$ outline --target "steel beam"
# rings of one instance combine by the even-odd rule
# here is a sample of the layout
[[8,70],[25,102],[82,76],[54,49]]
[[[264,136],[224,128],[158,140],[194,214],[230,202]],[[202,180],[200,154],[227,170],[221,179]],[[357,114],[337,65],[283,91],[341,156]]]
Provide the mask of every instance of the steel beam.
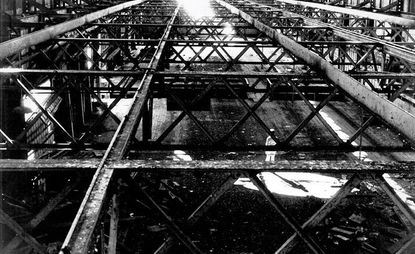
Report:
[[[217,71],[155,71],[153,75],[167,77],[200,77],[213,78],[217,77],[224,78],[238,78],[242,77],[249,78],[295,78],[308,79],[322,77],[316,73],[279,73],[275,72],[235,71],[229,72]],[[140,70],[131,71],[125,70],[114,71],[106,70],[64,70],[40,69],[0,68],[0,74],[5,76],[24,75],[36,74],[40,75],[61,76],[101,76],[120,77],[131,76],[142,77],[148,68],[140,68]],[[388,72],[372,72],[350,73],[348,75],[356,79],[415,79],[415,73],[398,73]]]
[[65,22],[31,33],[0,43],[0,60],[17,53],[26,48],[36,45],[40,43],[54,38],[59,35],[75,29],[79,27],[92,22],[98,19],[111,14],[127,8],[147,1],[148,0],[136,0],[123,3],[101,10],[94,12],[72,20]]
[[281,204],[266,186],[258,177],[258,176],[253,174],[248,177],[270,203],[284,220],[296,233],[308,246],[310,250],[314,253],[321,254],[325,253],[318,243],[306,233],[300,225],[291,215]]
[[[409,147],[404,145],[394,146],[382,145],[384,146],[376,145],[349,146],[337,145],[317,145],[313,146],[305,145],[287,145],[275,146],[271,150],[269,146],[262,145],[240,146],[229,146],[221,144],[219,145],[208,145],[202,144],[198,145],[184,144],[162,144],[152,141],[150,142],[143,142],[137,143],[131,146],[131,151],[162,151],[183,150],[206,151],[262,151],[269,150],[286,151],[309,152],[324,152],[328,151],[345,152],[365,151],[366,152],[408,152],[410,153],[415,152]],[[19,143],[10,147],[10,145],[6,143],[0,143],[0,150],[37,150],[41,149],[58,150],[75,150],[79,151],[79,149],[90,150],[104,150],[108,147],[108,143],[97,143],[93,144],[89,143],[82,144],[82,147],[77,147],[70,143],[42,144],[23,144]]]
[[109,239],[107,253],[110,254],[116,254],[117,252],[117,242],[118,234],[119,214],[119,206],[118,195],[114,194],[112,198],[112,203],[110,211],[109,210],[110,216],[110,224]]
[[[213,207],[223,194],[232,188],[234,184],[238,179],[236,176],[230,175],[225,181],[206,198],[192,213],[186,220],[186,227],[194,227],[197,222],[209,211],[209,209]],[[161,254],[168,253],[171,248],[175,243],[175,237],[169,236],[164,242],[153,254]]]
[[320,71],[328,79],[339,87],[357,101],[365,106],[374,113],[378,115],[389,124],[394,127],[407,137],[411,142],[415,143],[415,120],[415,116],[411,114],[384,98],[375,93],[347,74],[341,71],[325,60],[286,36],[279,33],[275,30],[242,11],[230,4],[221,0],[215,0],[219,3],[233,13],[238,15],[259,30],[282,45],[288,51],[314,69]]
[[[311,228],[315,227],[343,200],[353,189],[359,185],[362,180],[357,175],[353,175],[341,188],[335,195],[331,198],[311,217],[304,223],[303,222],[302,228],[309,231]],[[289,254],[299,241],[298,237],[296,232],[274,253],[277,254]]]
[[[127,152],[131,141],[134,137],[142,115],[145,104],[149,96],[150,86],[154,75],[152,71],[147,70],[145,73],[140,85],[134,96],[132,104],[125,117],[120,124],[105,154],[98,167],[80,207],[71,227],[63,244],[63,254],[66,249],[78,254],[87,253],[93,232],[100,215],[110,182],[114,172],[114,168],[107,162],[115,160],[121,160]],[[173,13],[164,33],[149,65],[151,70],[157,69],[160,60],[166,44],[166,40],[170,34],[171,27],[177,15],[179,9],[179,5]]]
[[[220,173],[249,171],[258,172],[302,172],[347,173],[385,173],[412,172],[415,165],[415,161],[398,162],[394,161],[386,162],[367,162],[345,161],[317,160],[279,160],[274,162],[235,160],[224,160],[206,161],[202,160],[184,161],[158,160],[121,160],[107,163],[116,170],[131,172],[138,171],[164,171],[168,172],[175,171],[207,171]],[[14,159],[2,159],[0,162],[0,172],[54,171],[66,171],[83,170],[92,171],[100,164],[100,160],[94,159],[83,160],[51,159],[33,160],[31,161]]]
[[362,34],[352,31],[348,29],[339,27],[335,25],[327,23],[310,18],[306,17],[306,16],[266,5],[260,4],[255,5],[270,8],[282,12],[285,17],[297,18],[301,18],[306,25],[317,26],[326,26],[332,29],[333,33],[338,37],[343,38],[347,40],[360,41],[370,41],[380,43],[384,48],[385,52],[399,58],[404,60],[410,63],[415,63],[415,52],[409,48],[400,46],[399,43],[390,42]]
[[291,0],[276,0],[276,2],[284,3],[288,4],[297,5],[308,7],[315,8],[328,11],[340,13],[356,16],[368,19],[375,20],[382,22],[387,22],[411,28],[415,27],[415,20],[400,17],[386,14],[379,13],[360,10],[348,8],[329,5],[319,3],[303,1]]

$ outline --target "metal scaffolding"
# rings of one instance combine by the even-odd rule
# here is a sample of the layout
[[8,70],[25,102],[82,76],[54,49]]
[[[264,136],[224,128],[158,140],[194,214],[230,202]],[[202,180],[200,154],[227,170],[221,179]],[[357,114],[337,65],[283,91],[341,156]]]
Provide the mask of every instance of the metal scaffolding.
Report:
[[[402,1],[393,2],[385,6],[371,6],[373,1],[328,1],[317,2],[281,0],[268,4],[264,1],[236,0],[210,0],[214,14],[197,17],[186,11],[182,1],[166,0],[104,1],[55,1],[55,7],[46,7],[32,0],[26,2],[28,8],[43,18],[37,22],[23,22],[13,19],[8,23],[13,38],[0,44],[1,78],[9,87],[18,88],[38,109],[15,138],[0,128],[0,151],[41,151],[43,156],[34,160],[0,159],[0,173],[42,172],[75,174],[56,196],[49,199],[45,207],[26,225],[20,225],[1,208],[0,219],[17,234],[0,252],[13,253],[23,242],[36,252],[45,253],[45,248],[30,234],[84,178],[90,182],[62,245],[61,253],[116,253],[118,248],[128,249],[116,238],[123,230],[120,221],[120,186],[126,186],[135,198],[139,196],[143,203],[168,230],[168,235],[153,253],[166,253],[178,243],[191,253],[209,252],[198,245],[193,232],[197,223],[235,183],[239,177],[248,177],[294,234],[276,249],[276,253],[289,253],[299,243],[304,243],[311,253],[328,253],[311,232],[356,186],[367,180],[374,182],[391,200],[409,226],[403,239],[393,246],[393,253],[409,253],[414,249],[415,214],[388,183],[383,174],[413,172],[414,162],[395,161],[391,162],[351,160],[302,159],[265,162],[238,160],[202,160],[186,161],[154,160],[146,158],[146,152],[179,150],[208,152],[227,151],[279,151],[332,153],[341,156],[355,152],[412,152],[415,141],[415,115],[401,105],[414,105],[415,19],[413,14],[403,12]],[[270,191],[260,177],[262,172],[313,172],[349,175],[347,181],[335,195],[304,223],[299,223]],[[212,172],[226,177],[186,218],[175,218],[144,186],[155,172],[169,174],[182,174],[188,172]],[[303,103],[307,113],[276,134],[271,131],[271,122],[257,111],[269,100],[295,100]],[[211,99],[230,98],[238,102],[243,111],[236,122],[211,127],[197,114]],[[253,121],[256,132],[261,132],[273,139],[275,146],[265,146],[261,143],[235,142],[231,139],[247,121]],[[172,143],[169,136],[187,117],[204,141],[196,144]],[[159,133],[154,131],[154,99],[165,98],[177,112]],[[396,144],[382,140],[356,145],[362,137],[369,139],[367,132],[374,132],[372,124],[378,120],[402,140]],[[328,108],[341,113],[354,131],[344,139],[321,111]],[[110,142],[96,142],[91,137],[97,128],[108,118],[118,124]],[[50,131],[43,141],[30,141],[27,136],[40,120]],[[104,151],[97,159],[58,159],[67,151],[75,153],[91,151]],[[316,139],[324,141],[306,144],[300,138],[310,124],[319,126]],[[352,110],[358,108],[366,117],[357,121],[335,106],[334,101],[339,101]],[[115,114],[114,109],[126,97],[132,101],[124,117]],[[48,100],[39,101],[34,92],[49,94]],[[94,102],[102,111],[98,117],[92,118]],[[54,113],[59,104],[64,105],[63,118]],[[109,105],[104,102],[105,95],[112,99]],[[257,96],[255,101],[248,101],[247,96]],[[47,143],[53,135],[60,139]],[[109,216],[110,228],[104,225]],[[143,157],[131,159],[133,153]],[[55,11],[59,6],[67,12]]]

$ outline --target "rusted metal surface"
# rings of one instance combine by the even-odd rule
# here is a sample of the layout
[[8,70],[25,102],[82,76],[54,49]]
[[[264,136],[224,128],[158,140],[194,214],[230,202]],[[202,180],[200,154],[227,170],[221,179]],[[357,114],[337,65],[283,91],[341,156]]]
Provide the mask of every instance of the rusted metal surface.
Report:
[[255,175],[250,175],[249,177],[253,183],[271,204],[275,208],[279,214],[284,220],[296,233],[307,245],[312,252],[318,254],[325,254],[324,250],[319,246],[319,244],[304,231],[299,224],[288,212],[280,203],[276,198],[269,190],[263,182]]
[[[93,232],[101,212],[108,188],[114,172],[114,168],[108,165],[108,161],[122,159],[127,152],[130,142],[135,135],[139,123],[143,112],[144,106],[149,96],[150,84],[154,76],[153,72],[147,70],[145,73],[140,85],[133,98],[133,102],[124,119],[123,119],[113,137],[112,141],[98,167],[81,205],[65,240],[63,244],[63,248],[67,248],[73,253],[87,253]],[[159,64],[164,48],[167,39],[170,33],[171,26],[174,21],[180,7],[177,7],[172,16],[160,41],[156,51],[151,60],[149,66],[150,69],[155,70]]]
[[[332,198],[331,198],[311,217],[302,225],[302,228],[308,231],[312,228],[317,226],[340,202],[344,198],[356,187],[357,187],[362,180],[358,175],[353,175]],[[299,241],[297,234],[295,232],[274,254],[284,254],[291,253],[293,249]]]
[[[207,161],[203,160],[183,161],[161,160],[118,160],[116,161],[109,161],[107,165],[116,170],[133,172],[134,171],[208,171],[221,173],[230,172],[248,171],[259,172],[273,171],[284,172],[320,172],[343,173],[372,173],[377,172],[381,173],[408,172],[412,172],[415,167],[415,161],[407,162],[398,162],[394,161],[386,162],[364,162],[331,160],[279,160],[274,162],[270,162],[249,160],[215,160]],[[33,161],[21,160],[0,160],[0,172],[39,171],[54,171],[77,170],[92,170],[96,169],[100,162],[97,160],[83,160],[46,159]]]
[[[317,74],[313,73],[287,73],[265,72],[260,72],[248,71],[240,72],[236,71],[226,72],[200,71],[155,71],[153,75],[168,77],[206,77],[210,78],[217,77],[244,77],[248,78],[252,77],[267,78],[282,78],[280,77],[289,78],[314,78],[321,77]],[[5,76],[37,74],[56,76],[62,75],[63,76],[81,75],[90,76],[110,76],[119,77],[132,76],[143,77],[146,67],[136,71],[120,70],[115,71],[105,70],[66,70],[58,69],[60,70],[40,69],[22,69],[18,68],[14,69],[6,68],[0,68],[0,73]],[[415,79],[415,73],[394,73],[386,71],[382,72],[352,73],[348,76],[358,79],[362,79],[366,78],[373,79],[385,79],[389,78],[408,79]]]
[[233,13],[238,14],[238,15],[271,38],[275,40],[291,53],[306,63],[311,67],[322,72],[326,77],[360,103],[364,105],[373,112],[407,136],[412,142],[415,142],[415,129],[411,126],[415,126],[415,116],[409,113],[393,103],[375,93],[347,74],[334,67],[332,64],[310,51],[293,40],[279,33],[275,30],[263,23],[253,18],[253,17],[230,4],[221,0],[215,0],[219,3]]
[[[107,70],[99,68],[100,62],[111,61],[105,54],[97,54],[91,59],[97,67],[96,69],[86,70],[43,69],[0,69],[0,75],[26,77],[41,75],[50,79],[55,77],[64,78],[69,76],[80,78],[82,83],[86,78],[109,77],[131,77],[135,79],[124,91],[136,91],[134,98],[134,104],[130,109],[126,118],[119,121],[119,127],[109,145],[108,140],[98,144],[94,143],[89,143],[77,148],[107,150],[105,156],[100,160],[89,159],[81,160],[38,160],[32,161],[10,160],[0,160],[0,172],[57,171],[71,171],[82,170],[90,172],[98,168],[83,201],[66,239],[64,245],[73,253],[86,253],[93,238],[94,227],[101,222],[100,215],[108,208],[106,200],[113,194],[110,187],[116,173],[142,172],[149,173],[157,172],[171,174],[177,174],[183,172],[189,172],[221,174],[257,174],[263,172],[305,172],[346,174],[353,173],[364,179],[368,173],[380,173],[413,172],[415,162],[367,162],[310,160],[280,160],[273,162],[268,162],[249,160],[223,160],[207,161],[203,160],[183,161],[161,160],[125,160],[125,155],[135,149],[140,152],[144,150],[149,151],[167,150],[172,151],[178,149],[188,151],[198,150],[207,151],[230,151],[235,152],[234,147],[228,147],[220,142],[213,142],[212,146],[204,143],[186,145],[178,144],[170,144],[168,140],[163,140],[162,134],[156,141],[144,140],[133,145],[129,145],[136,135],[137,126],[143,121],[141,116],[146,114],[148,101],[153,97],[152,93],[157,89],[170,91],[168,87],[173,84],[174,80],[185,83],[180,88],[189,89],[185,86],[187,81],[193,78],[201,78],[205,83],[200,86],[206,90],[194,98],[191,104],[209,92],[211,87],[225,86],[234,95],[233,99],[237,99],[244,107],[247,112],[232,128],[226,135],[239,134],[238,129],[246,120],[252,116],[256,117],[258,127],[266,127],[266,133],[269,129],[265,123],[270,124],[262,115],[255,116],[255,112],[273,91],[273,87],[287,82],[288,78],[292,82],[300,82],[297,80],[304,80],[322,85],[327,83],[332,92],[331,83],[326,80],[324,76],[319,74],[321,70],[325,71],[327,76],[345,90],[347,89],[352,98],[356,97],[359,101],[372,106],[372,111],[380,105],[386,107],[378,109],[378,114],[384,117],[390,113],[401,112],[391,110],[391,105],[375,96],[372,91],[365,90],[361,84],[351,78],[362,79],[405,79],[404,83],[415,78],[415,73],[393,73],[386,71],[363,73],[340,73],[330,65],[318,58],[316,54],[321,55],[310,49],[313,45],[324,45],[318,49],[324,50],[329,47],[341,48],[351,46],[356,46],[357,50],[371,49],[361,57],[358,57],[354,63],[341,63],[353,67],[353,71],[370,65],[368,56],[375,51],[378,53],[383,51],[382,45],[397,46],[397,43],[386,43],[373,39],[367,40],[367,36],[360,36],[349,31],[342,36],[342,30],[334,30],[337,35],[343,38],[353,38],[360,41],[335,41],[326,42],[320,40],[312,41],[303,41],[296,43],[276,33],[274,29],[289,29],[285,26],[268,27],[249,16],[230,7],[235,13],[241,14],[251,25],[247,24],[240,18],[233,19],[233,15],[225,15],[226,10],[215,5],[216,9],[220,10],[221,14],[211,19],[204,20],[205,24],[172,24],[177,13],[177,9],[172,19],[168,22],[130,25],[129,21],[120,21],[124,23],[102,23],[96,24],[91,21],[88,29],[95,27],[120,27],[127,30],[127,26],[135,27],[131,30],[142,28],[161,29],[164,33],[161,40],[148,36],[152,39],[132,39],[141,37],[139,33],[131,35],[131,39],[121,38],[88,38],[92,34],[82,35],[78,38],[56,38],[60,33],[55,36],[51,42],[71,45],[78,48],[77,52],[72,56],[82,55],[85,47],[98,47],[112,45],[124,54],[129,53],[129,47],[133,45],[157,46],[157,50],[152,58],[134,59],[127,59],[131,62],[123,60],[117,66],[136,61],[141,63],[140,67],[136,66],[129,70],[123,70],[115,68]],[[172,235],[158,251],[160,253],[166,251],[174,242],[177,238],[193,253],[201,253],[193,240],[194,234],[185,235],[191,228],[219,198],[226,190],[232,188],[235,179],[229,179],[220,188],[211,194],[194,212],[190,217],[178,218],[176,225],[176,219],[168,216],[169,211],[159,204],[156,197],[151,197],[149,193],[143,193],[153,208],[168,225]],[[293,245],[299,239],[296,235],[301,234],[303,238],[315,252],[321,252],[316,244],[306,235],[318,222],[322,220],[347,193],[342,191],[325,205],[303,225],[293,222],[291,217],[283,211],[282,215],[293,227],[297,233],[290,238],[289,246]],[[377,152],[381,151],[392,152],[384,149],[396,149],[406,152],[414,152],[407,146],[382,147],[377,144],[371,144],[364,146],[326,145],[319,146],[316,142],[313,146],[303,147],[294,147],[287,144],[274,146],[275,150],[292,152],[301,151],[328,151],[333,152],[338,151],[343,154],[354,151],[365,151],[365,149],[373,149]],[[257,92],[265,94],[253,106],[246,98],[238,95],[231,84],[226,82],[230,79],[234,79],[241,83],[243,78],[251,78],[256,79],[256,84],[263,82]],[[217,21],[218,17],[225,19],[234,24],[233,29],[248,29],[255,30],[250,26],[253,25],[266,33],[268,37],[260,33],[261,37],[254,38],[230,37],[223,41],[219,38],[215,40],[215,36],[222,28],[222,21]],[[184,104],[183,99],[176,97],[176,100],[183,110],[179,117],[172,122],[179,123],[185,116],[189,116],[210,139],[215,141],[213,136],[209,134],[211,130],[202,125],[206,119],[198,118],[198,113],[192,113],[192,107]],[[9,150],[16,149],[62,149],[69,150],[74,149],[72,144],[68,143],[40,144],[20,144],[11,148],[7,143],[1,143],[0,148]],[[211,60],[203,58],[203,54],[207,55],[222,52],[229,53],[225,50],[232,47],[234,51],[242,48],[242,52],[252,51],[257,59],[251,58],[248,65],[242,57],[243,53],[239,53],[237,57],[233,57]],[[221,69],[217,71],[200,71],[197,67],[195,72],[184,68],[179,71],[173,70],[180,65],[202,67],[210,64],[219,64],[226,65],[226,69]],[[286,63],[280,60],[290,54],[286,50],[280,48],[278,44],[268,38],[269,37],[278,41],[292,52],[296,52],[306,64],[293,58],[293,62]],[[329,31],[335,26],[318,23],[324,25],[306,26],[292,26],[298,30],[316,30],[320,29]],[[108,108],[102,104],[98,92],[94,95],[95,90],[100,92],[99,88],[90,88],[90,95],[100,103],[102,107],[111,109],[126,94],[118,96],[114,104]],[[176,57],[182,53],[174,50],[176,46],[190,49],[195,55],[188,61],[182,56]],[[245,145],[238,148],[242,151],[263,151],[272,149],[259,145]],[[116,253],[115,243],[117,231],[122,232],[121,224],[117,230],[113,229],[110,244],[110,253]],[[259,180],[255,178],[257,184],[271,203],[275,205],[275,201]],[[294,73],[280,73],[274,72],[282,65],[290,65]],[[167,38],[169,34],[175,33],[177,28],[193,30],[185,33],[176,35],[178,39]],[[275,58],[269,57],[259,50],[260,46],[267,49],[275,49]],[[318,72],[311,72],[293,69],[299,65],[303,66],[308,69],[307,64],[313,67]],[[312,119],[324,105],[315,109],[312,105],[309,109],[314,113],[304,120]],[[106,239],[102,230],[101,241],[101,250],[107,249]],[[116,91],[122,91],[123,81],[115,84],[111,83]],[[264,14],[275,12],[276,9],[268,10],[263,8],[254,11],[258,13],[264,12]],[[187,36],[195,38],[205,36],[213,39],[205,40],[183,39]],[[250,69],[250,64],[259,66],[261,63],[261,71],[255,72]],[[164,67],[169,66],[170,70],[157,69],[159,63],[162,59]],[[296,88],[300,84],[296,83],[292,85],[296,93],[301,95],[302,90]],[[172,6],[166,5],[156,7],[164,12]],[[403,125],[407,123],[403,120],[393,121],[395,125]],[[210,49],[212,53],[199,51],[197,47]],[[99,30],[99,33],[109,35],[112,31]],[[172,15],[156,14],[160,20],[164,17],[168,17]],[[255,160],[262,160],[263,152],[257,157],[253,156]],[[353,187],[350,182],[342,189],[349,189]],[[180,222],[184,222],[188,227],[179,228]],[[268,70],[262,68],[262,64],[272,66]],[[304,124],[300,124],[298,130],[293,126],[294,131],[299,132]],[[207,34],[192,33],[197,30],[207,32]],[[163,55],[163,48],[167,48],[169,55]],[[166,130],[172,130],[176,125],[171,124]],[[406,51],[399,49],[399,54],[405,55]],[[128,14],[123,14],[116,17],[128,17]],[[298,46],[310,46],[307,50]],[[137,192],[141,192],[140,185],[136,188]],[[410,128],[413,123],[412,119],[408,124]],[[308,37],[300,37],[301,40],[307,40]],[[403,85],[400,89],[404,90],[408,87]],[[300,15],[292,14],[292,17],[300,17]],[[61,53],[65,51],[65,47],[61,47]],[[167,96],[174,97],[171,91]],[[145,6],[137,11],[146,10]],[[320,54],[329,54],[330,50]],[[332,59],[328,59],[323,57],[327,61],[335,61]],[[263,141],[258,139],[259,144],[263,144]],[[237,69],[243,64],[245,68]],[[305,103],[309,100],[303,96]],[[353,181],[354,185],[361,180]],[[12,139],[8,143],[16,143]],[[84,142],[85,135],[80,139]],[[51,60],[51,66],[56,66]],[[343,142],[337,136],[337,141]],[[141,67],[148,63],[148,67]],[[150,128],[152,120],[149,120],[149,124]],[[235,69],[235,71],[229,72],[226,71]],[[210,82],[212,79],[219,82]],[[33,83],[33,88],[38,84]],[[255,8],[251,6],[247,10]],[[409,54],[406,58],[412,58]],[[65,62],[62,58],[59,62]],[[154,91],[150,87],[154,85]],[[164,135],[168,135],[165,129]],[[311,21],[305,19],[306,23]],[[137,85],[141,87],[136,90]],[[237,31],[243,34],[242,30]],[[226,137],[219,140],[226,140]],[[51,52],[52,57],[55,52]],[[222,119],[213,119],[218,121]],[[259,117],[263,117],[262,121]],[[281,247],[286,250],[284,246]]]
[[0,60],[17,53],[22,50],[53,38],[64,33],[75,29],[79,27],[92,22],[100,18],[119,11],[126,8],[145,2],[147,0],[133,0],[135,1],[130,1],[92,13],[86,15],[81,17],[37,31],[14,39],[6,41],[0,44]]
[[108,246],[107,250],[108,254],[116,254],[117,252],[117,240],[118,236],[119,212],[119,203],[117,194],[113,194],[112,199],[110,213],[110,226],[109,237]]
[[[231,189],[238,178],[236,176],[230,175],[220,186],[220,187],[214,190],[196,209],[187,219],[187,225],[192,228],[207,212],[220,198],[226,192]],[[153,253],[158,254],[168,253],[170,249],[175,243],[175,239],[171,236],[164,241],[164,243]]]
[[376,38],[363,34],[344,28],[331,24],[310,18],[300,14],[295,13],[285,10],[266,5],[260,4],[259,5],[273,10],[282,12],[285,17],[300,18],[304,21],[306,25],[319,26],[326,26],[332,29],[333,33],[337,36],[344,39],[354,41],[364,41],[378,43],[383,45],[385,52],[392,55],[411,63],[415,63],[415,52],[409,48],[403,47],[397,43],[391,42]]
[[409,27],[407,28],[415,27],[415,20],[410,19],[391,15],[361,10],[342,7],[312,2],[303,1],[289,0],[277,0],[277,2],[285,3],[289,4],[305,6],[339,13],[347,14],[360,17],[379,21],[384,22],[384,21],[404,26]]

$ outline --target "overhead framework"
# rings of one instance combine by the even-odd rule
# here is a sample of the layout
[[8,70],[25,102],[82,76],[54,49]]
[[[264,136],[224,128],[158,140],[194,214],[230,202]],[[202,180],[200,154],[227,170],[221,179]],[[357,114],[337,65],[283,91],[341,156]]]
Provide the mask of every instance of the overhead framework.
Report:
[[[25,128],[15,137],[0,129],[0,149],[10,151],[33,151],[37,160],[1,160],[0,172],[16,173],[20,171],[75,171],[88,177],[89,185],[63,242],[61,253],[87,253],[96,249],[101,252],[115,253],[123,245],[116,236],[126,232],[119,223],[120,189],[126,187],[135,198],[139,196],[144,204],[168,229],[168,235],[153,253],[166,253],[178,243],[192,253],[204,253],[193,233],[197,223],[233,185],[240,176],[249,178],[282,219],[295,232],[275,253],[287,253],[302,241],[312,253],[325,253],[325,249],[311,232],[360,182],[368,180],[377,184],[398,208],[402,220],[407,221],[406,235],[392,248],[396,254],[414,249],[415,214],[385,180],[384,173],[412,172],[414,162],[374,162],[307,159],[270,162],[235,160],[197,161],[149,160],[147,152],[180,150],[209,152],[226,151],[320,151],[350,158],[353,151],[382,153],[386,151],[411,153],[415,138],[415,115],[408,109],[413,106],[415,43],[412,31],[415,20],[386,13],[371,15],[366,11],[301,1],[281,0],[272,5],[260,4],[252,1],[224,0],[209,1],[212,14],[191,15],[182,1],[163,0],[151,1],[137,0],[124,2],[89,13],[71,12],[80,16],[58,24],[34,23],[9,23],[15,31],[23,27],[49,27],[0,43],[1,76],[9,89],[18,88],[36,105],[37,111],[27,120]],[[269,171],[286,172],[317,172],[349,174],[347,183],[310,218],[301,225],[274,196],[260,178],[260,173]],[[225,179],[189,214],[176,219],[145,186],[154,173],[182,173],[207,171],[223,175]],[[79,182],[81,178],[78,174],[74,183],[68,183],[57,196],[51,199],[29,226],[21,226],[1,209],[1,219],[18,234],[0,253],[12,252],[23,241],[38,252],[45,251],[36,239],[24,232],[24,228],[34,229]],[[225,99],[236,100],[243,110],[236,121],[219,121],[212,127],[198,112],[206,109],[206,101]],[[291,100],[299,101],[304,104],[305,114],[291,110],[290,122],[273,133],[269,130],[276,120],[261,114],[260,109],[270,100],[282,101]],[[271,138],[276,143],[271,147],[256,141],[235,142],[235,135],[242,135],[241,127],[249,121],[253,121],[254,131]],[[186,117],[203,141],[191,144],[185,141],[173,142],[171,133],[177,132]],[[177,112],[156,131],[154,100],[163,98]],[[108,117],[118,125],[109,143],[93,140],[94,132]],[[58,158],[68,151],[74,153],[92,151],[104,151],[98,160],[48,160],[40,158],[51,156]],[[345,138],[322,112],[327,108],[338,113],[353,131]],[[392,143],[371,136],[377,129],[371,125],[376,119],[392,129],[397,141]],[[41,120],[43,128],[48,130],[46,137],[31,140],[29,135]],[[114,110],[126,97],[131,102],[122,118]],[[303,138],[306,128],[317,125],[316,137]],[[357,108],[366,115],[365,120],[350,116]],[[103,111],[93,119],[93,102]],[[58,105],[65,109],[66,117],[58,119]],[[36,94],[49,93],[47,100],[40,101]],[[105,223],[109,216],[110,226],[108,235]],[[42,10],[57,18],[61,14]],[[359,138],[369,140],[366,144],[358,143]],[[336,101],[350,111],[336,107]],[[92,177],[86,173],[92,169],[96,171]],[[80,10],[78,4],[69,7]],[[103,101],[110,97],[109,105]]]

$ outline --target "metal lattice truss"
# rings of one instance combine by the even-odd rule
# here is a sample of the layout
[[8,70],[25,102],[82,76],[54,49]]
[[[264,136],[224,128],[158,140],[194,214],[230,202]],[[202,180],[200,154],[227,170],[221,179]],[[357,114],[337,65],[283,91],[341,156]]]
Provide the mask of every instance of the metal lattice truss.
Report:
[[[395,253],[403,253],[414,245],[415,215],[388,184],[381,174],[413,171],[413,163],[376,163],[328,161],[284,161],[272,163],[235,161],[201,161],[185,162],[130,160],[126,158],[131,151],[171,150],[175,149],[234,150],[252,151],[269,149],[287,151],[325,150],[346,152],[359,151],[408,151],[415,140],[415,117],[396,104],[396,100],[413,102],[414,66],[415,57],[412,20],[385,14],[374,17],[363,16],[367,11],[358,12],[330,5],[283,0],[269,6],[248,1],[211,1],[215,14],[196,18],[191,16],[175,1],[164,0],[152,1],[137,0],[119,4],[84,15],[87,10],[73,12],[70,21],[34,31],[46,23],[17,24],[13,27],[29,27],[33,33],[0,44],[1,76],[11,84],[17,86],[39,109],[27,123],[25,130],[14,139],[0,129],[1,148],[7,150],[107,150],[99,161],[37,160],[33,162],[2,160],[0,167],[1,172],[34,171],[96,170],[63,245],[63,252],[86,253],[100,240],[99,252],[116,253],[118,220],[117,181],[121,179],[136,193],[140,193],[145,203],[168,227],[170,235],[155,253],[166,253],[177,241],[193,253],[203,253],[189,234],[198,221],[234,183],[240,175],[248,177],[295,233],[276,252],[287,253],[301,240],[314,253],[325,253],[310,232],[357,186],[366,178],[376,182],[392,200],[409,223],[406,238],[395,246]],[[302,226],[291,216],[260,179],[259,174],[266,171],[323,172],[351,174],[347,183]],[[155,171],[168,172],[210,171],[226,175],[227,179],[184,220],[171,217],[141,184],[146,181],[136,173]],[[220,129],[207,125],[197,112],[198,104],[216,98],[233,98],[246,110],[237,121]],[[269,100],[296,100],[304,102],[308,113],[274,135],[270,130],[270,121],[257,111]],[[64,187],[24,229],[1,210],[1,219],[18,234],[1,252],[11,251],[23,241],[38,252],[45,252],[44,247],[26,232],[33,230],[76,185],[77,181]],[[368,117],[360,123],[345,115],[355,132],[347,138],[341,137],[321,114],[323,108],[341,111],[333,101],[345,101],[364,111]],[[356,146],[355,141],[373,130],[373,119],[379,119],[406,138],[399,146],[381,142]],[[253,120],[260,131],[270,136],[277,144],[271,148],[260,144],[234,145],[231,139],[248,120]],[[169,98],[179,112],[160,133],[152,133],[153,102],[154,98]],[[172,144],[168,136],[187,117],[206,140],[205,144]],[[50,135],[59,133],[63,141],[52,143],[26,142],[26,134],[40,118],[53,129]],[[110,143],[91,143],[91,134],[108,116],[117,123],[118,127]],[[328,140],[324,145],[305,145],[299,137],[309,125],[320,125],[320,138]],[[103,113],[83,129],[77,128],[88,120],[87,106],[93,100],[103,109]],[[52,112],[57,100],[63,99],[67,105],[69,124],[62,123]],[[123,98],[132,98],[132,103],[125,117],[121,119],[112,111]],[[36,88],[52,94],[43,104],[33,96]],[[107,241],[103,236],[104,222],[108,210],[110,215],[110,234]],[[102,94],[110,95],[113,100],[109,106],[102,101]],[[254,102],[246,99],[255,94],[258,99]],[[82,10],[82,5],[73,5],[74,10]],[[59,14],[44,10],[51,17]]]

